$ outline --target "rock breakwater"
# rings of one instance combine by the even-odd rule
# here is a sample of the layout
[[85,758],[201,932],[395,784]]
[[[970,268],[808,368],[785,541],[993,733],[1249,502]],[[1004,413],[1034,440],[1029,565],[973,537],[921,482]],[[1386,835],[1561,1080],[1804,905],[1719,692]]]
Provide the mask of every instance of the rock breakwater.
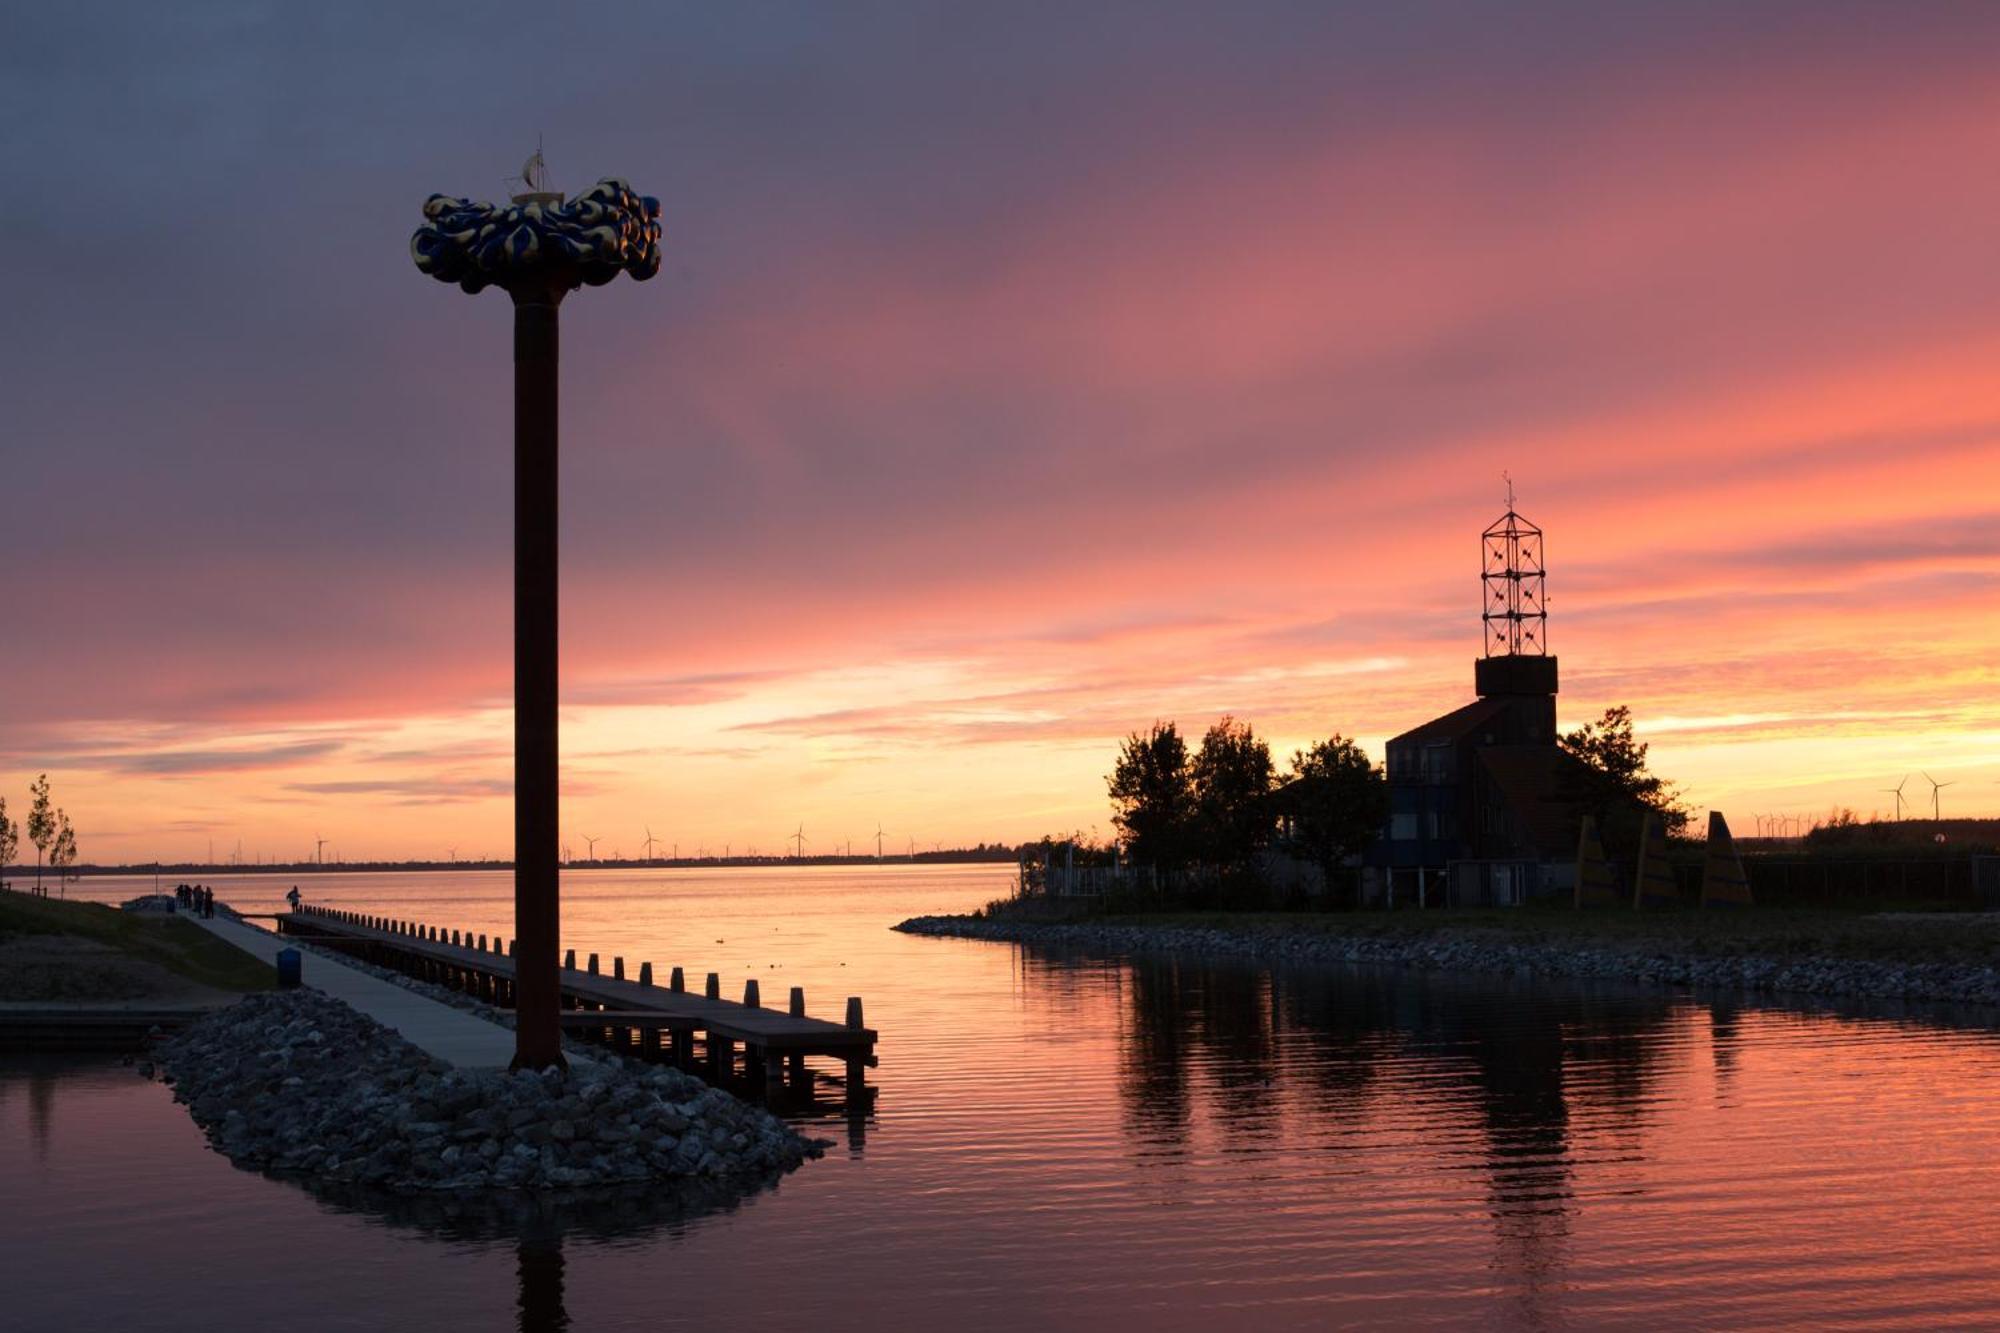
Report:
[[572,1076],[456,1070],[428,1056],[370,1018],[319,992],[303,990],[254,995],[195,1023],[160,1048],[163,1076],[217,1149],[241,1166],[391,1191],[577,1190],[651,1182],[762,1185],[819,1153],[823,1144],[805,1139],[775,1117],[675,1069],[628,1062],[594,1051],[592,1068]]
[[1590,942],[1513,941],[1495,933],[1442,929],[1398,934],[1343,934],[1331,929],[1242,928],[1105,921],[1038,922],[956,916],[925,916],[903,921],[893,928],[910,934],[1023,943],[1115,953],[1183,952],[1235,956],[1270,962],[1379,964],[1439,971],[1617,980],[1699,988],[1713,987],[1817,997],[1848,997],[2000,1005],[2000,971],[1991,965],[1862,959],[1833,956],[1768,956],[1750,952],[1715,955],[1676,951],[1669,940],[1616,946]]

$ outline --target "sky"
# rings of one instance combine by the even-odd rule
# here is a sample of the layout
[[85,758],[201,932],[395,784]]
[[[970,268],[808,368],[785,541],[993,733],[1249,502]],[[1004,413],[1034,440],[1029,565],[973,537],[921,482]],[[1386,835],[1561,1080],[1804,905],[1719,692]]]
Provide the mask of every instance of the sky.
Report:
[[538,140],[562,189],[617,175],[664,201],[664,272],[580,293],[563,308],[563,836],[574,852],[777,850],[801,824],[811,852],[1110,831],[1104,783],[1122,735],[1165,719],[1196,735],[1225,713],[1250,723],[1280,755],[1337,731],[1370,746],[1467,700],[1481,640],[1478,533],[1505,508],[1504,473],[1546,538],[1565,727],[1629,704],[1659,772],[1746,832],[1755,814],[1887,811],[1905,773],[1935,777],[1946,815],[2000,814],[2000,90],[2000,8],[1962,5],[1125,4],[664,4],[424,6],[14,5],[0,19],[0,232],[9,258],[1,350],[0,793],[17,816],[45,770],[90,862],[216,857],[504,857],[511,851],[510,310],[418,275],[407,242],[432,191],[497,199]]

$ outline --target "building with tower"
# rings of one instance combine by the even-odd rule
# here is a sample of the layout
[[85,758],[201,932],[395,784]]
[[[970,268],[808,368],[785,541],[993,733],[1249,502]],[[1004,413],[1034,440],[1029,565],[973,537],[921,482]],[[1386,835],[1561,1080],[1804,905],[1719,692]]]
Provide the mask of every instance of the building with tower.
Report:
[[1481,534],[1484,653],[1473,665],[1476,700],[1392,738],[1387,743],[1386,768],[1391,814],[1385,833],[1365,857],[1368,898],[1389,905],[1514,905],[1532,898],[1571,892],[1581,809],[1573,774],[1581,763],[1559,746],[1556,725],[1558,659],[1548,651],[1543,533],[1514,510],[1511,484],[1507,512]]

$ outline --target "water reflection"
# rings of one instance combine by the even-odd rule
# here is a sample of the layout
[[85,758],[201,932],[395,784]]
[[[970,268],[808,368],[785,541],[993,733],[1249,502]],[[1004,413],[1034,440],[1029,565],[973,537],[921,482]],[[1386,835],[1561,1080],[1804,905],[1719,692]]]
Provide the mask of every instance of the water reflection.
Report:
[[1692,1043],[1705,1037],[1718,1103],[1726,1102],[1739,1057],[1743,1014],[1733,997],[1702,1004],[1682,995],[1613,983],[1600,986],[1412,973],[1361,967],[1268,970],[1235,961],[1143,956],[1114,963],[1058,949],[1029,947],[1020,961],[1032,988],[1052,996],[1067,995],[1078,977],[1120,973],[1119,1096],[1127,1149],[1142,1167],[1196,1173],[1206,1155],[1319,1146],[1362,1154],[1397,1134],[1413,1134],[1434,1160],[1478,1173],[1492,1247],[1491,1268],[1515,1321],[1532,1328],[1560,1322],[1576,1225],[1579,1159],[1614,1162],[1639,1158],[1667,1095],[1660,1085],[1686,1072]]
[[520,1333],[561,1333],[572,1326],[565,1299],[565,1246],[571,1242],[591,1244],[681,1239],[700,1219],[732,1212],[776,1185],[779,1177],[775,1175],[737,1187],[695,1182],[672,1186],[652,1185],[556,1194],[496,1193],[476,1195],[399,1195],[359,1185],[313,1180],[295,1181],[329,1210],[357,1215],[374,1224],[444,1245],[514,1246],[516,1261],[516,1326]]

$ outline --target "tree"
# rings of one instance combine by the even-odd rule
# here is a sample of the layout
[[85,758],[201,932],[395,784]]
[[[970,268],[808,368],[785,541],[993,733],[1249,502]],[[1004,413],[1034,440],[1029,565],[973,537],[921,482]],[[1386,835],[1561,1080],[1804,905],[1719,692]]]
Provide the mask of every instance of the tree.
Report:
[[1254,735],[1250,727],[1226,715],[1207,731],[1190,767],[1199,859],[1221,867],[1241,867],[1269,842],[1274,820],[1267,799],[1275,774],[1268,744]]
[[77,849],[73,826],[65,812],[59,808],[55,811],[55,831],[49,856],[50,865],[58,872],[60,886],[66,879],[66,869],[77,861]]
[[4,881],[6,867],[14,860],[18,847],[18,825],[7,818],[5,797],[0,797],[0,881]]
[[1347,884],[1346,900],[1351,904],[1357,900],[1351,877],[1340,876],[1343,861],[1365,849],[1380,833],[1390,813],[1385,775],[1358,744],[1337,734],[1291,756],[1292,781],[1287,790],[1291,827],[1289,842],[1302,856],[1319,867],[1330,895],[1338,884]]
[[26,824],[27,836],[37,849],[36,894],[42,894],[41,871],[44,857],[54,840],[57,832],[50,800],[48,777],[44,772],[30,787],[32,801]]
[[1185,861],[1194,817],[1194,796],[1186,746],[1174,723],[1155,723],[1147,734],[1133,733],[1125,741],[1107,785],[1114,809],[1113,822],[1120,831],[1133,861],[1172,869]]
[[1681,835],[1693,816],[1682,803],[1676,787],[1649,772],[1646,765],[1648,745],[1635,739],[1629,707],[1621,705],[1608,709],[1597,723],[1589,723],[1560,737],[1561,747],[1584,764],[1576,795],[1592,810],[1602,830],[1621,807],[1639,806],[1659,814],[1669,835]]

